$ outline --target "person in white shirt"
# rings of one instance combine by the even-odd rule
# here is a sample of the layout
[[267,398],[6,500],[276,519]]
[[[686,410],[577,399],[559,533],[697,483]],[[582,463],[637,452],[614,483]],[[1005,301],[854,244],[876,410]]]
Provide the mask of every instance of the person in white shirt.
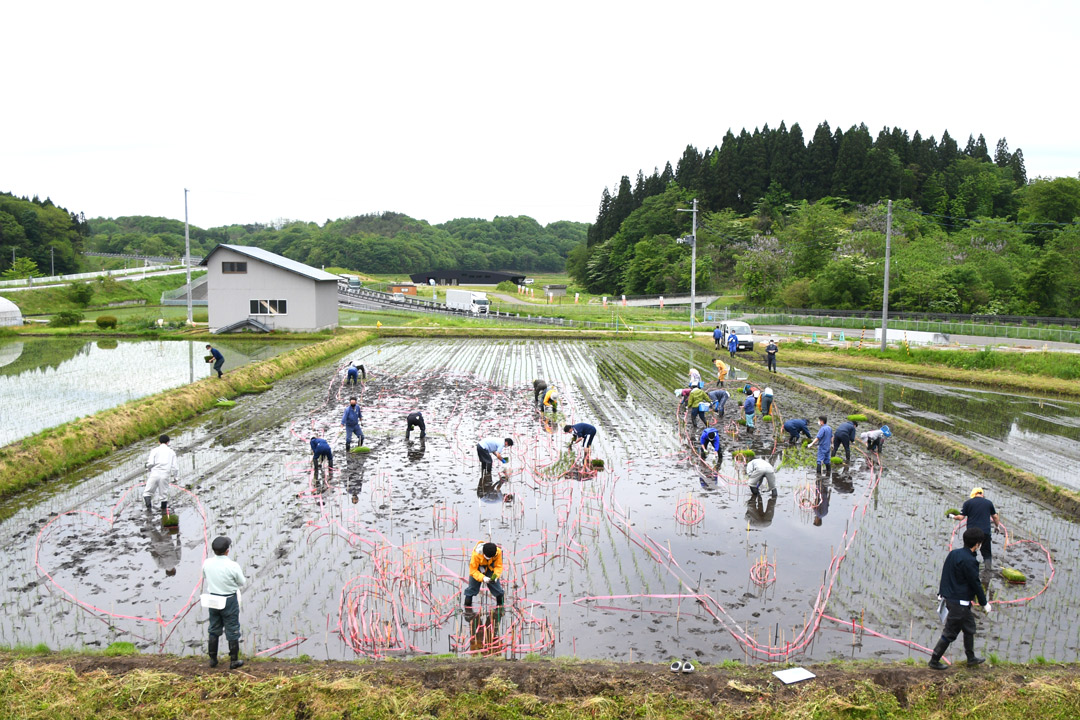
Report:
[[179,468],[175,453],[168,445],[170,438],[164,434],[159,437],[159,446],[150,453],[145,465],[149,472],[148,478],[144,490],[144,501],[148,511],[153,509],[152,501],[155,496],[160,497],[160,507],[163,515],[167,513],[168,492],[169,480],[178,478]]
[[749,486],[752,497],[759,494],[759,487],[764,479],[773,498],[777,496],[775,469],[769,462],[762,458],[757,458],[750,461],[747,466],[746,470],[749,481]]
[[206,559],[202,567],[205,594],[203,604],[209,608],[209,628],[208,651],[211,667],[216,667],[219,641],[223,628],[229,645],[230,669],[240,668],[244,663],[239,657],[240,628],[239,615],[240,608],[238,592],[247,582],[240,565],[227,556],[232,542],[227,536],[218,536],[212,543],[213,556]]

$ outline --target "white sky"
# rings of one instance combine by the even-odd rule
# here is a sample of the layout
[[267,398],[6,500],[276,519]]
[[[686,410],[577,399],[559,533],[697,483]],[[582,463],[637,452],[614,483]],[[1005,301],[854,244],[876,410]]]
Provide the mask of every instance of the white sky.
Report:
[[822,119],[846,128],[864,121],[875,135],[884,124],[939,137],[946,128],[963,148],[969,133],[984,133],[991,150],[1000,136],[1023,150],[1029,176],[1076,175],[1080,167],[1076,49],[1080,26],[1080,3],[1072,2],[678,2],[267,2],[80,2],[5,3],[0,61],[5,69],[0,117],[0,191],[41,195],[87,217],[141,214],[183,219],[183,187],[189,187],[190,220],[201,227],[289,218],[318,221],[392,209],[434,223],[456,218],[528,214],[541,222],[594,220],[603,186],[617,187],[619,176],[677,161],[688,142],[700,150],[719,144],[726,130],[799,122],[807,140]]

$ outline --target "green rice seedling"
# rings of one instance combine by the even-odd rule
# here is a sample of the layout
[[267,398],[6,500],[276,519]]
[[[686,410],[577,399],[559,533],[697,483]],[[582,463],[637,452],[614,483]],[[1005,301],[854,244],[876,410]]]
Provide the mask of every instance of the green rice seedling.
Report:
[[762,421],[765,422],[772,422],[773,419],[771,414],[767,415],[762,416]]
[[132,642],[117,641],[110,644],[104,651],[104,655],[109,656],[122,656],[139,654],[136,647]]
[[834,465],[840,465],[844,463],[844,459],[838,456],[833,456],[831,459],[831,463]]
[[950,508],[945,511],[946,518],[947,517],[951,515],[959,515],[960,513],[959,509],[954,508]]
[[365,454],[370,452],[372,450],[367,446],[359,446],[350,450],[350,452],[355,453]]
[[847,416],[847,420],[854,422],[867,422],[867,416],[863,414],[852,414]]
[[178,515],[174,514],[163,515],[162,521],[163,527],[177,527],[179,520]]

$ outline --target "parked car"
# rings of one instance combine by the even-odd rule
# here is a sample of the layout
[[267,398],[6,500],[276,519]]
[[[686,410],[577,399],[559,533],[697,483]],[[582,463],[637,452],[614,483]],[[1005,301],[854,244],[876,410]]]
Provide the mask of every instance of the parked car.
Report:
[[730,334],[733,333],[737,336],[737,351],[753,351],[754,347],[754,339],[751,328],[747,323],[740,321],[727,321],[721,324],[721,330],[723,334],[723,342],[726,348],[727,341]]

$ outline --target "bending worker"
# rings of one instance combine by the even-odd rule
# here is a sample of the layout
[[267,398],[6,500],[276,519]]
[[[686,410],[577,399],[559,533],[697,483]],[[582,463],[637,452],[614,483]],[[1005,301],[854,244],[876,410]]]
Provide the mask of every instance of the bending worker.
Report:
[[712,403],[712,410],[721,418],[724,416],[726,403],[730,398],[730,394],[726,390],[721,388],[709,392],[708,395]]
[[718,461],[722,459],[719,434],[716,429],[707,427],[702,433],[699,439],[699,450],[701,459],[705,460],[708,453],[708,445],[711,443],[718,456]]
[[699,371],[692,367],[689,372],[689,388],[703,388],[703,383]]
[[553,386],[549,386],[546,390],[543,396],[543,400],[541,406],[541,413],[544,414],[549,407],[554,415],[558,412],[558,396],[556,388]]
[[767,387],[761,392],[760,399],[760,407],[763,415],[767,415],[771,414],[771,409],[774,395],[771,387]]
[[823,464],[827,473],[831,473],[831,449],[833,432],[831,427],[827,424],[827,417],[823,415],[818,416],[819,428],[817,435],[811,442],[808,447],[808,449],[818,445],[816,473],[821,474]]
[[363,366],[356,366],[355,363],[350,363],[346,370],[346,384],[357,385],[359,373],[363,370]]
[[237,669],[245,663],[239,659],[239,648],[241,629],[239,621],[240,606],[238,592],[246,583],[246,579],[239,565],[228,557],[231,541],[229,537],[219,536],[210,544],[214,554],[203,562],[202,571],[204,586],[203,604],[209,610],[208,651],[210,668],[218,665],[218,649],[220,636],[223,629],[229,646],[230,669]]
[[709,395],[700,387],[694,387],[690,392],[688,396],[687,401],[691,411],[690,415],[692,424],[692,427],[696,427],[697,418],[700,417],[705,426],[709,425],[706,415],[711,403]]
[[480,592],[481,587],[486,586],[495,598],[497,606],[503,606],[504,592],[499,582],[499,578],[503,571],[503,560],[501,548],[493,542],[477,543],[471,555],[469,570],[469,583],[464,593],[464,606],[467,610],[472,607],[473,598]]
[[341,426],[345,428],[346,434],[346,452],[350,451],[351,447],[351,439],[353,435],[358,436],[359,446],[364,446],[364,434],[361,425],[362,417],[362,413],[357,404],[357,397],[350,397],[349,405],[346,407],[341,420]]
[[749,485],[752,496],[759,496],[759,487],[763,479],[767,481],[767,486],[773,498],[777,497],[775,469],[769,462],[762,458],[755,458],[748,463],[746,469],[749,480]]
[[993,503],[985,498],[983,488],[977,487],[971,491],[969,499],[963,504],[959,515],[950,515],[954,519],[966,518],[968,527],[977,527],[985,534],[981,546],[981,551],[985,570],[991,569],[992,559],[991,524],[996,528],[1000,529],[1000,521]]
[[839,447],[843,445],[845,452],[845,462],[850,464],[850,445],[855,439],[856,429],[859,423],[852,421],[845,421],[836,428],[834,433],[832,446],[833,454],[837,456]]
[[582,422],[572,425],[564,425],[563,432],[572,434],[572,438],[568,446],[571,447],[580,440],[585,450],[583,463],[588,464],[590,460],[591,450],[591,446],[597,432],[597,430],[593,425]]
[[501,446],[497,439],[493,437],[488,437],[480,441],[477,445],[477,452],[480,462],[482,475],[492,472],[493,456],[503,463],[508,461],[500,451],[504,448],[508,448],[514,446],[514,441],[510,438],[505,438]]
[[420,431],[420,436],[422,439],[426,437],[426,425],[421,411],[416,411],[409,414],[406,419],[407,420],[406,439],[408,440],[413,427],[418,427]]
[[221,352],[207,343],[206,348],[214,359],[213,371],[217,372],[219,378],[221,378],[223,374],[221,370],[224,363],[224,358]]
[[538,404],[542,395],[548,389],[548,384],[543,379],[537,379],[533,381],[534,397],[534,405]]
[[877,430],[873,430],[864,432],[859,435],[859,439],[864,443],[870,452],[880,452],[883,448],[884,439],[892,436],[888,426],[886,425]]
[[312,436],[310,439],[310,445],[313,455],[313,470],[318,471],[318,467],[320,460],[324,458],[327,460],[329,469],[333,471],[333,461],[332,450],[328,442],[324,439]]
[[809,439],[813,439],[808,430],[809,424],[807,419],[792,419],[784,422],[783,427],[783,431],[789,434],[789,443],[794,444],[798,442],[800,435],[804,434]]
[[154,497],[160,497],[160,507],[162,514],[166,514],[167,508],[169,479],[177,479],[179,470],[175,452],[168,445],[170,438],[164,434],[159,437],[159,445],[150,454],[144,466],[150,470],[144,490],[144,502],[148,511],[153,511],[152,501]]
[[943,566],[939,587],[939,596],[944,599],[948,612],[943,631],[928,663],[929,667],[936,670],[944,670],[947,666],[940,661],[948,647],[956,638],[958,634],[963,633],[968,667],[980,664],[985,660],[976,656],[974,646],[976,625],[972,610],[972,602],[976,600],[990,615],[991,609],[979,578],[977,561],[974,556],[984,539],[983,531],[975,527],[968,527],[963,534],[964,547],[952,550],[947,556]]

